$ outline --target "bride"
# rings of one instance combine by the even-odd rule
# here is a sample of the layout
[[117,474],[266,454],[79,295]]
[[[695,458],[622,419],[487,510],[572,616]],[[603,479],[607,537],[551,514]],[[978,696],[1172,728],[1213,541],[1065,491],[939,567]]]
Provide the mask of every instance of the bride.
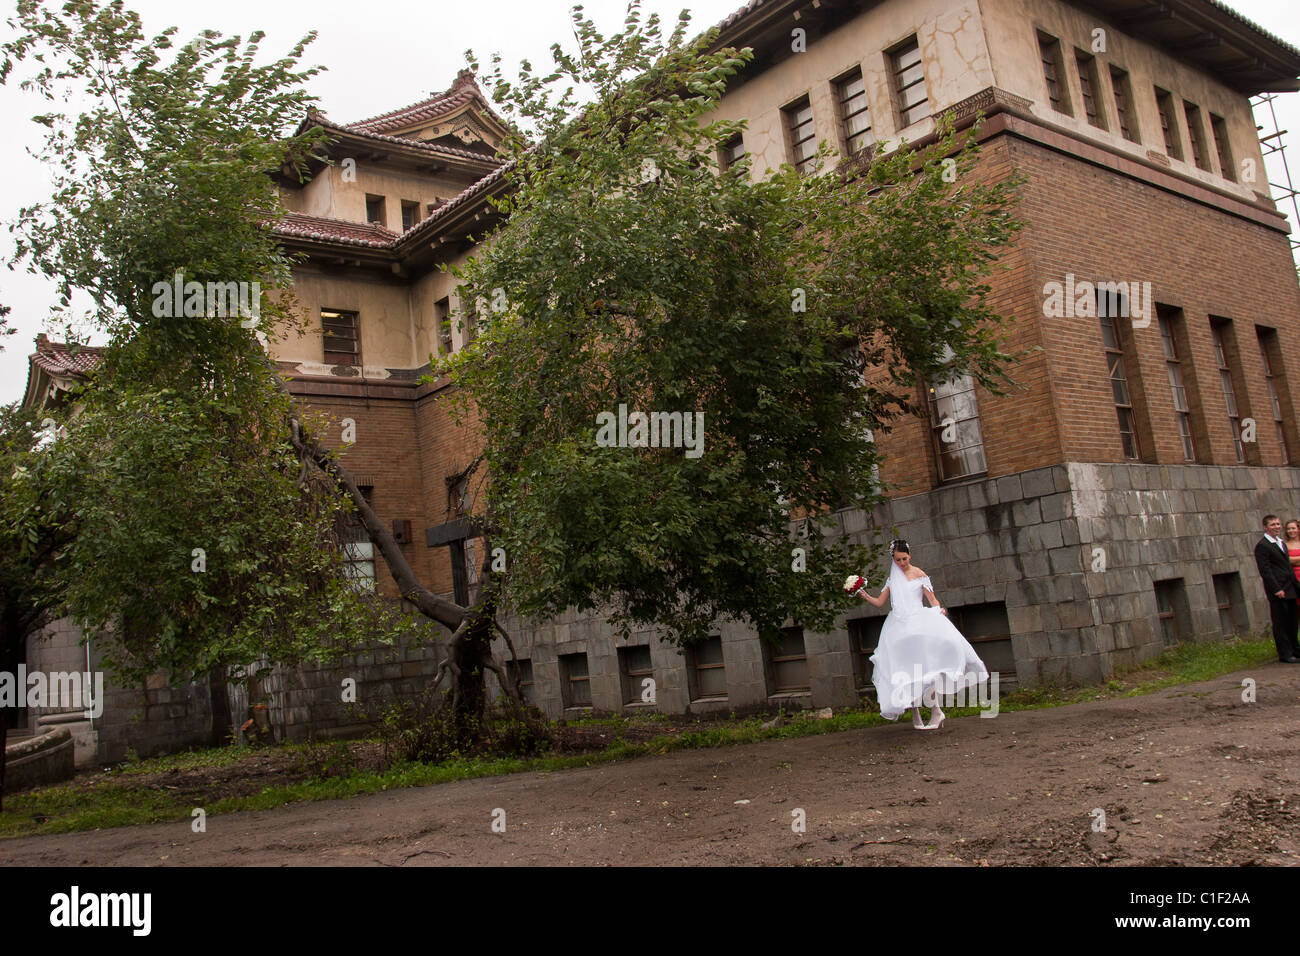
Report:
[[[988,679],[988,671],[970,644],[949,620],[935,595],[928,575],[911,564],[908,544],[900,539],[891,543],[892,564],[889,578],[879,597],[871,597],[863,587],[853,592],[880,609],[888,597],[893,605],[883,625],[876,650],[871,659],[874,666],[873,679],[882,716],[894,721],[909,707],[913,708],[913,727],[920,730],[939,729],[945,718],[937,697],[955,694],[959,689],[972,687]],[[920,704],[931,706],[931,720],[927,725],[921,722]],[[924,607],[923,597],[931,606]]]

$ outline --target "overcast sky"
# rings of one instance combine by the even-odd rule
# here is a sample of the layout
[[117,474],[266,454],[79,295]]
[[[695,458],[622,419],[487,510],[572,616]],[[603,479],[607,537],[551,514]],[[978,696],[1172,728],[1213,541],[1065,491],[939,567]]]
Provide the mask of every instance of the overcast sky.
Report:
[[[463,52],[470,47],[484,63],[496,51],[509,66],[527,57],[540,69],[550,63],[548,49],[553,42],[571,45],[570,0],[477,0],[471,3],[449,3],[444,0],[323,0],[269,3],[264,0],[225,0],[218,4],[170,0],[127,0],[126,5],[140,12],[149,36],[175,24],[183,37],[195,36],[204,28],[245,36],[255,28],[267,32],[262,49],[271,55],[286,51],[310,28],[320,33],[308,51],[307,61],[329,67],[310,87],[334,121],[350,122],[400,107],[447,88],[465,62]],[[39,145],[41,128],[30,122],[31,115],[45,110],[37,99],[20,92],[13,84],[0,88],[0,127],[5,130],[0,152],[0,220],[12,223],[20,207],[47,198],[51,190],[45,169],[25,152]],[[14,307],[9,322],[20,331],[4,340],[0,360],[0,403],[22,398],[33,339],[42,329],[55,298],[50,283],[22,271],[0,271],[0,302]],[[1236,10],[1293,46],[1300,46],[1295,0],[1227,0]],[[644,12],[658,12],[671,24],[683,5],[692,10],[694,32],[713,25],[743,5],[744,0],[644,0]],[[1284,94],[1275,102],[1282,128],[1294,131],[1287,139],[1293,175],[1300,178],[1300,94]],[[623,19],[625,0],[586,0],[585,11],[607,30],[616,29]],[[0,237],[6,263],[13,256],[7,229]],[[1,24],[0,37],[12,34]]]

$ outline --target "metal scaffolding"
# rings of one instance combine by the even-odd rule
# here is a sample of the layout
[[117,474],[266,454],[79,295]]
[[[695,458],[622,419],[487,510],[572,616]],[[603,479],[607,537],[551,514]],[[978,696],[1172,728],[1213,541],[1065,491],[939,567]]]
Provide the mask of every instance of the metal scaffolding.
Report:
[[[1257,122],[1257,129],[1260,133],[1261,151],[1266,163],[1265,176],[1275,201],[1280,207],[1288,201],[1291,206],[1291,227],[1290,242],[1294,257],[1300,247],[1300,192],[1295,188],[1289,169],[1283,136],[1289,131],[1280,129],[1274,105],[1277,93],[1260,93],[1251,98],[1251,103]],[[1268,167],[1269,156],[1277,156],[1274,166],[1279,166],[1283,182],[1274,182]]]

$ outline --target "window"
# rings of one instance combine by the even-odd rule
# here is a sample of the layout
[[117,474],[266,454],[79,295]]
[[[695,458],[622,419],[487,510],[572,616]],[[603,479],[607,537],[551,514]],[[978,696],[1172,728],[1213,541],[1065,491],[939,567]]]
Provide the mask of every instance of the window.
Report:
[[1282,396],[1287,384],[1278,373],[1281,367],[1277,333],[1275,329],[1268,329],[1257,326],[1257,334],[1259,341],[1267,388],[1274,420],[1282,465],[1290,465],[1290,459],[1288,443],[1284,426]]
[[719,150],[720,162],[720,167],[723,172],[731,171],[747,154],[742,135],[738,134],[722,144]]
[[1106,125],[1097,96],[1100,86],[1096,57],[1076,49],[1075,55],[1084,111],[1089,125],[1105,130]]
[[1238,407],[1232,373],[1224,343],[1224,334],[1230,325],[1227,320],[1215,320],[1211,319],[1211,328],[1216,360],[1229,421],[1230,431],[1235,452],[1236,461],[1243,464],[1246,460],[1242,441],[1241,422],[1242,416]]
[[817,151],[813,115],[809,99],[805,98],[786,108],[784,112],[790,144],[790,152],[792,163],[801,174],[809,173],[814,165]]
[[810,688],[803,630],[797,626],[780,629],[775,644],[764,639],[763,644],[767,658],[770,693],[778,694],[807,692]]
[[322,310],[321,315],[323,339],[323,362],[328,365],[350,366],[359,364],[359,318],[358,313],[327,310]]
[[1194,164],[1199,168],[1207,171],[1211,170],[1210,159],[1206,144],[1200,109],[1194,104],[1184,100],[1184,112],[1189,134],[1189,139]]
[[569,708],[591,706],[591,699],[587,657],[586,653],[565,654],[559,656],[564,707]]
[[1110,73],[1119,130],[1125,138],[1135,143],[1141,142],[1137,129],[1135,118],[1130,116],[1130,107],[1132,100],[1131,86],[1128,73],[1118,67],[1110,66]]
[[451,323],[451,315],[449,298],[442,298],[434,303],[435,332],[441,354],[451,354],[454,350],[454,344]]
[[1183,579],[1179,578],[1154,582],[1158,618],[1165,645],[1171,646],[1191,638],[1190,615],[1187,603]]
[[420,207],[418,202],[404,200],[401,204],[402,220],[402,227],[403,231],[409,230],[420,221]]
[[1235,165],[1231,151],[1229,138],[1225,121],[1222,117],[1210,114],[1212,132],[1220,166],[1220,174],[1231,181],[1236,181]]
[[473,342],[480,330],[480,324],[479,303],[468,296],[463,288],[457,292],[457,300],[459,304],[463,339],[466,344]]
[[872,125],[861,68],[856,68],[835,82],[836,95],[839,106],[841,129],[846,154],[851,156],[870,145],[872,141]]
[[519,688],[520,695],[524,702],[530,705],[536,706],[535,691],[531,659],[505,661],[507,679]]
[[1119,337],[1119,330],[1113,318],[1106,309],[1099,309],[1104,349],[1118,421],[1124,457],[1131,460],[1140,460],[1140,453],[1134,408],[1126,372],[1124,350]]
[[950,381],[935,384],[929,387],[929,403],[933,436],[940,482],[986,473],[987,469],[973,380],[970,375],[962,375]]
[[366,214],[367,222],[378,225],[385,228],[387,224],[385,204],[385,200],[384,196],[366,195]]
[[1016,669],[1009,622],[1005,602],[998,601],[954,607],[948,606],[948,615],[953,624],[972,645],[990,673],[998,672],[1000,685],[1014,678]]
[[1174,103],[1172,94],[1157,87],[1155,91],[1157,105],[1166,153],[1172,158],[1181,160],[1183,157],[1174,109]]
[[727,696],[727,688],[723,650],[720,636],[710,636],[705,640],[690,646],[687,651],[688,671],[690,678],[690,692],[692,700],[725,700]]
[[1215,595],[1219,613],[1221,631],[1224,636],[1231,636],[1248,628],[1239,572],[1228,572],[1212,576]]
[[464,557],[466,582],[469,587],[475,587],[479,584],[480,564],[477,552],[476,539],[465,539],[464,544]]
[[930,112],[923,65],[917,37],[913,36],[889,54],[896,107],[899,115],[899,129],[903,129],[929,116]]
[[1181,318],[1178,310],[1157,306],[1158,320],[1169,383],[1185,461],[1195,461],[1195,450],[1192,432],[1191,414],[1183,378],[1181,364],[1174,337],[1175,329]]
[[1061,49],[1058,39],[1039,31],[1038,38],[1040,54],[1049,100],[1054,110],[1068,115],[1072,115],[1067,85],[1065,81]]
[[869,617],[848,620],[847,624],[856,685],[859,690],[874,692],[874,685],[872,681],[873,666],[870,659],[878,644],[884,617]]
[[[376,593],[376,583],[374,547],[367,531],[359,516],[354,513],[349,516],[342,535],[342,549],[344,557],[344,577],[352,586],[356,590],[363,593]],[[365,502],[373,508],[373,486],[363,485],[358,488]]]
[[647,678],[653,681],[653,672],[649,645],[640,646],[618,648],[618,657],[623,693],[623,704],[628,705],[641,705],[647,703],[643,697],[645,690],[654,685],[644,683]]

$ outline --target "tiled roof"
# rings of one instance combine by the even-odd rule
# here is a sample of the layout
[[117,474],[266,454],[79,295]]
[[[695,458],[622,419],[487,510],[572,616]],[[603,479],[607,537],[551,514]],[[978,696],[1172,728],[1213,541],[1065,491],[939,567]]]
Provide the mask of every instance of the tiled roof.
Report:
[[1284,49],[1293,55],[1300,56],[1300,50],[1290,44],[1243,15],[1232,7],[1220,0],[1209,0],[1210,4],[1221,11]]
[[448,90],[402,108],[351,124],[346,124],[344,128],[354,132],[369,133],[383,133],[437,118],[453,111],[477,99],[499,123],[501,119],[492,112],[469,70],[461,70]]
[[52,375],[82,377],[97,368],[102,362],[102,348],[85,345],[51,342],[45,334],[41,332],[36,339],[36,351],[30,358],[31,362]]
[[323,240],[376,248],[385,248],[392,245],[398,234],[384,227],[371,223],[362,223],[290,212],[276,223],[274,231],[279,234],[304,238]]
[[346,124],[345,128],[357,132],[381,133],[411,125],[426,120],[431,120],[450,112],[466,104],[475,98],[474,91],[463,89],[450,94],[443,93],[388,113],[355,123]]
[[428,216],[403,233],[399,234],[381,226],[291,212],[276,223],[274,231],[281,235],[356,245],[379,249],[393,248],[401,241],[423,231],[429,231],[452,211],[464,205],[483,193],[492,185],[502,179],[513,166],[513,161],[484,176],[436,209]]
[[422,140],[405,137],[393,136],[361,130],[351,126],[334,123],[319,113],[311,113],[299,130],[312,123],[322,127],[387,143],[413,147],[436,153],[461,157],[491,163],[501,162],[490,154],[457,148]]
[[426,218],[401,235],[402,240],[417,233],[443,218],[453,210],[467,203],[472,199],[486,191],[488,187],[501,180],[515,165],[513,160],[483,177],[435,210]]
[[747,4],[729,15],[716,25],[716,29],[724,30],[733,25],[747,15],[752,13],[764,4],[767,0],[751,0]]

